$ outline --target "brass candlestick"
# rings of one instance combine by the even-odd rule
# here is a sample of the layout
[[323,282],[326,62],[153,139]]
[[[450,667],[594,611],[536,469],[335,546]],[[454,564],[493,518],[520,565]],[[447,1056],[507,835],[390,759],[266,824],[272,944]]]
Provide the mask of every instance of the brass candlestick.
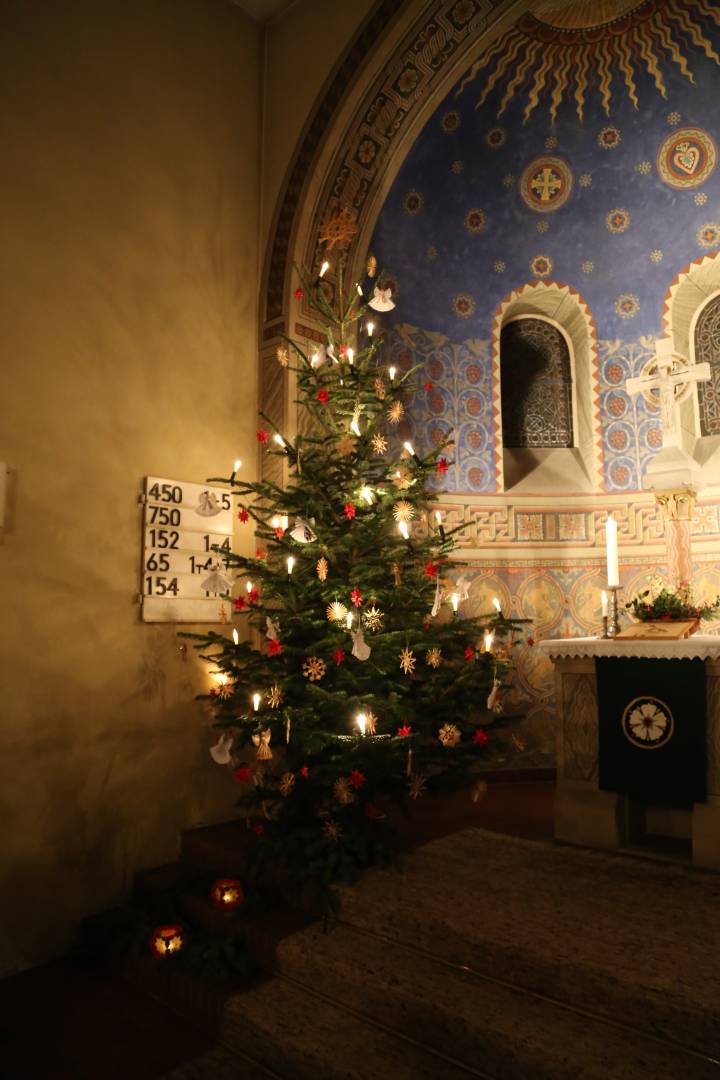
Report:
[[619,632],[618,617],[617,595],[620,590],[620,586],[608,586],[607,590],[609,594],[609,613],[607,619],[607,638],[615,638]]

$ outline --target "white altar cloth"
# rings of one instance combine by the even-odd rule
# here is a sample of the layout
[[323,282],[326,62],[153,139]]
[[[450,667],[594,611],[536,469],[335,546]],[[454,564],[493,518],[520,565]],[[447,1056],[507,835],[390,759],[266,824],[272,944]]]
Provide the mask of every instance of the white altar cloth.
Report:
[[605,657],[626,657],[672,659],[720,659],[720,636],[702,635],[697,634],[685,639],[675,641],[625,640],[604,639],[595,637],[582,637],[566,639],[548,639],[537,643],[536,647],[552,660],[563,659]]

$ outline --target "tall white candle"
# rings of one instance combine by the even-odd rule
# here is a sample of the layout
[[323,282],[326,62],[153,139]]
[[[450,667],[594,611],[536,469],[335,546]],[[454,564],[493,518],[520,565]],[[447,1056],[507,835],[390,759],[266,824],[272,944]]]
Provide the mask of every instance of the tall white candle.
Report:
[[608,617],[608,599],[606,591],[602,590],[601,593],[601,611],[602,617]]
[[606,523],[606,542],[608,583],[609,587],[619,587],[619,570],[618,553],[617,530],[617,523],[612,514],[609,514]]

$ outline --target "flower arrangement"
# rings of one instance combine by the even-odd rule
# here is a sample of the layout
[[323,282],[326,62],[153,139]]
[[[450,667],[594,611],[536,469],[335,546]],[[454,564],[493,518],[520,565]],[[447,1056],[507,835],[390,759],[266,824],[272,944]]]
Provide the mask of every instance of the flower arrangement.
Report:
[[625,605],[639,621],[699,620],[712,618],[720,613],[720,595],[711,603],[699,603],[694,597],[688,581],[680,581],[675,591],[655,579],[651,579],[649,588],[635,597]]

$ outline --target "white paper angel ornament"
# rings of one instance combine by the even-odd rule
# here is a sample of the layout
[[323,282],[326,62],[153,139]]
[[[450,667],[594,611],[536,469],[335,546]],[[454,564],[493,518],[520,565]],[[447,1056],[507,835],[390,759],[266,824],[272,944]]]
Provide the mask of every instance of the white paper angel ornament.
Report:
[[280,628],[279,623],[274,621],[270,616],[266,616],[266,638],[273,640],[278,640],[280,635]]
[[317,539],[317,535],[310,526],[310,525],[300,518],[297,518],[294,526],[290,533],[290,537],[300,543],[309,543]]
[[209,490],[205,490],[200,493],[195,511],[199,516],[208,517],[216,516],[222,512],[222,508],[216,495]]
[[210,574],[201,584],[201,588],[205,591],[210,593],[221,594],[229,593],[233,586],[233,581],[228,575],[222,562],[219,560],[212,564]]
[[392,293],[391,287],[383,289],[378,286],[374,286],[374,296],[368,301],[368,306],[379,312],[388,311],[394,309],[396,305],[391,299]]
[[233,736],[227,732],[220,735],[218,742],[211,747],[209,751],[212,758],[217,764],[222,765],[230,763],[232,757],[231,750],[233,742]]
[[359,660],[364,661],[368,659],[371,653],[371,649],[365,641],[362,627],[356,630],[351,632],[351,637],[353,641],[352,654]]
[[494,679],[492,688],[488,696],[486,704],[487,708],[492,711],[501,711],[502,707],[500,699],[501,697],[501,689],[502,685],[500,680]]
[[442,600],[442,592],[439,574],[436,578],[436,586],[433,606],[431,612],[431,617],[436,617],[440,609]]

